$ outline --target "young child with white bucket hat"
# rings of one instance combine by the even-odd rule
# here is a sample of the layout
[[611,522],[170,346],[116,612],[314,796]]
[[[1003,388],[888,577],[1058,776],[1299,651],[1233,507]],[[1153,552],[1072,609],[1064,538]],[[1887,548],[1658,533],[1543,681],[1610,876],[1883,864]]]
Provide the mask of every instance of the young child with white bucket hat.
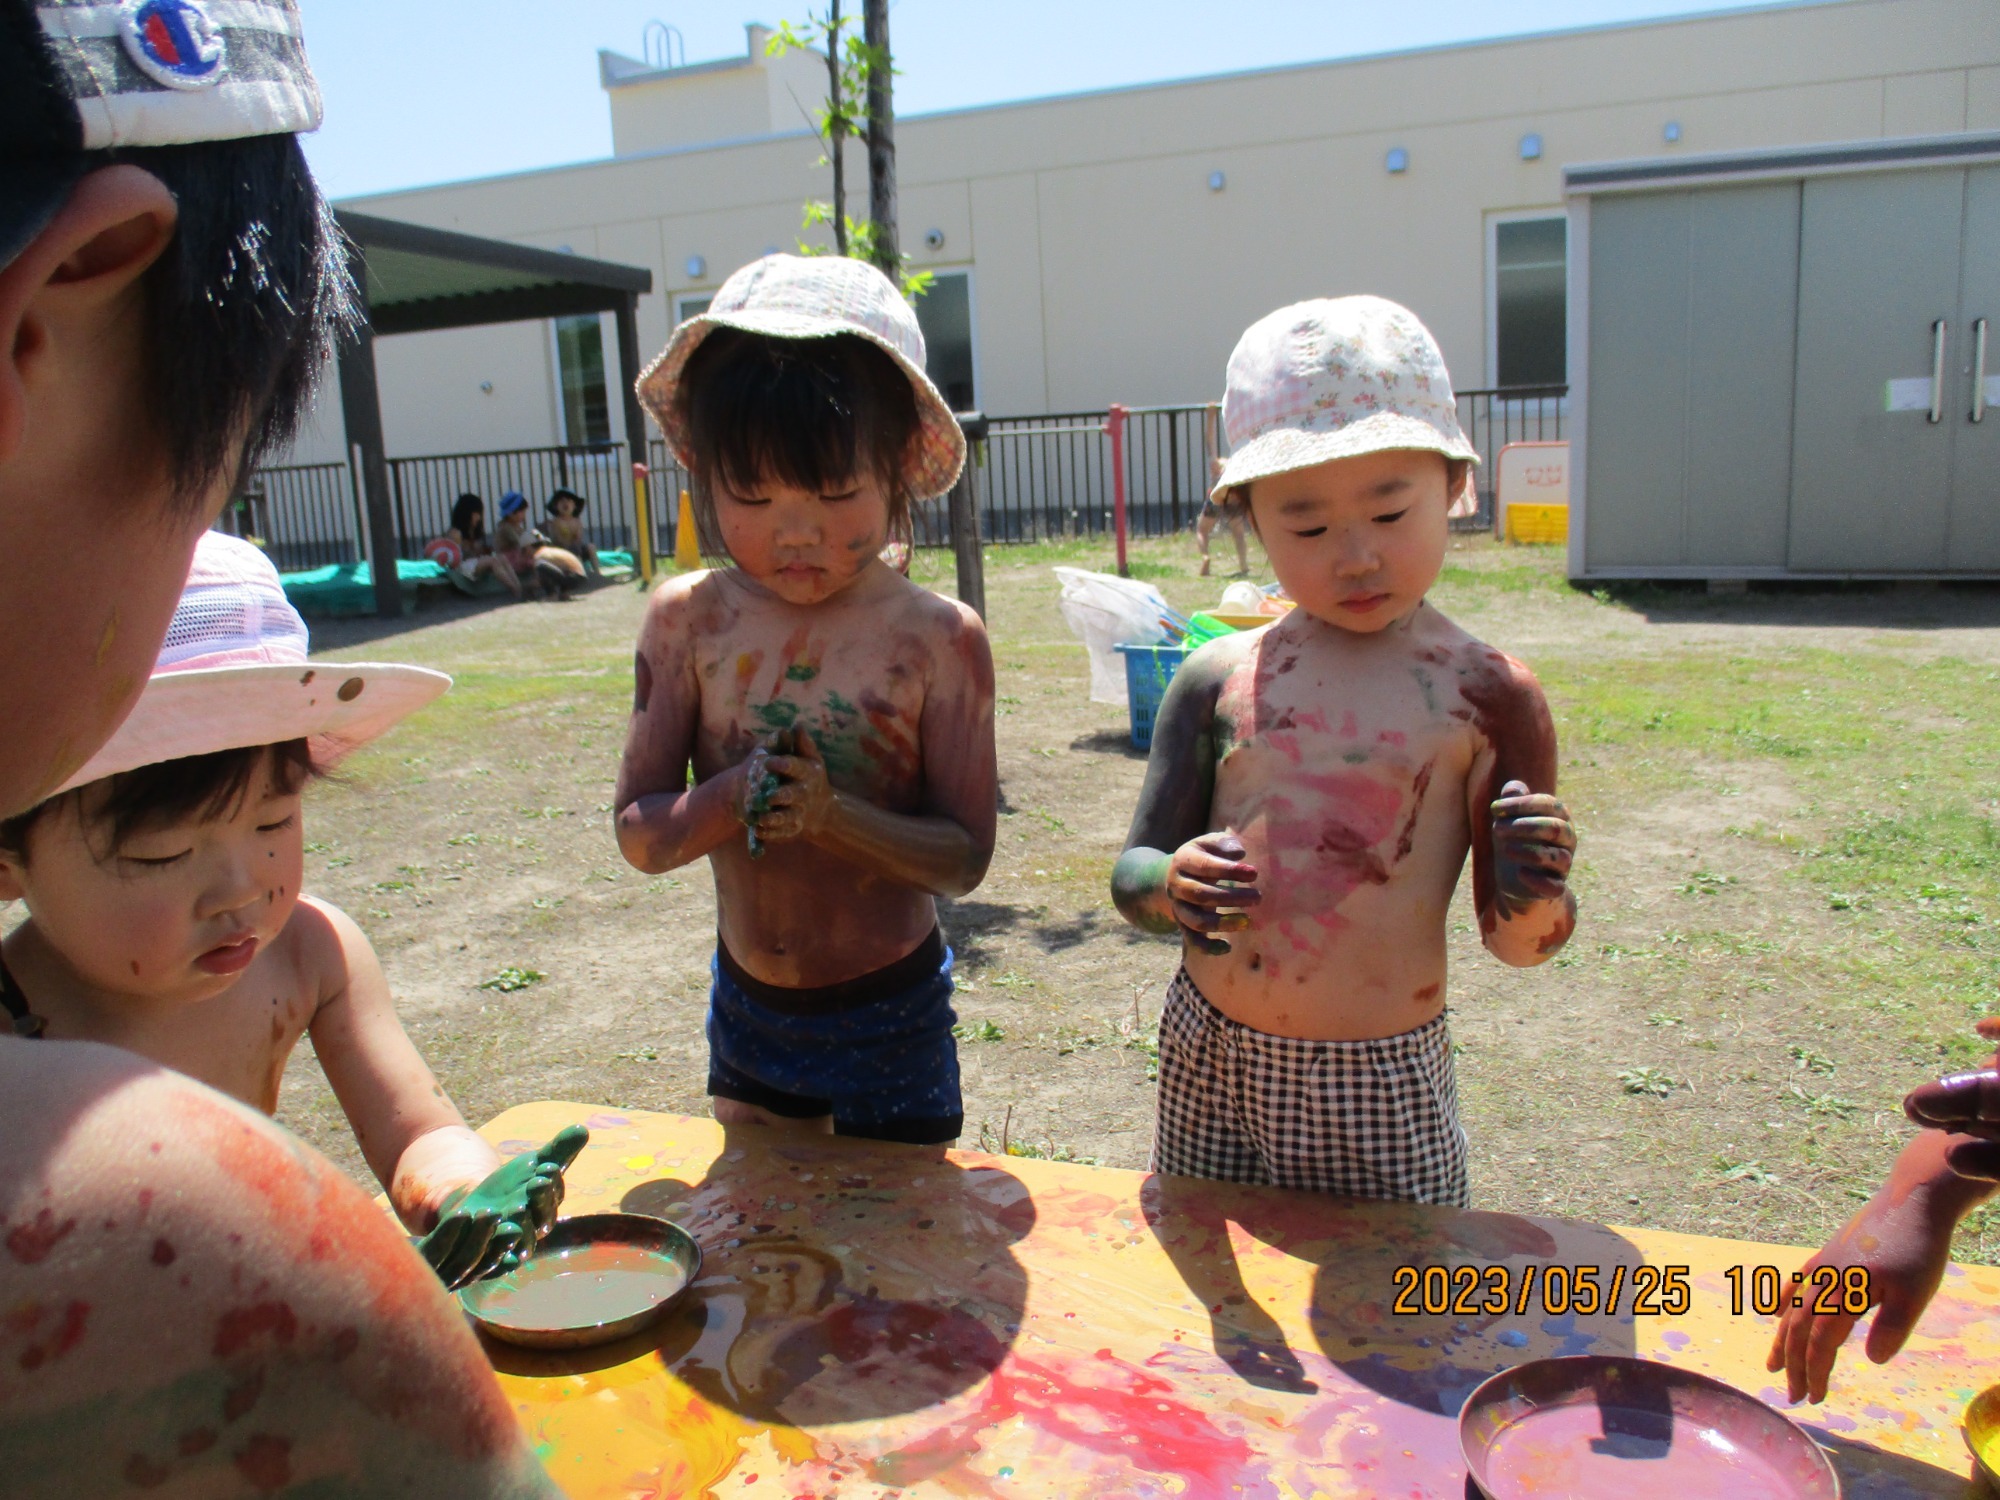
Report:
[[731,274],[706,312],[681,324],[637,387],[690,476],[699,526],[736,566],[670,577],[653,595],[638,644],[634,709],[615,797],[620,848],[636,868],[659,873],[707,856],[717,888],[718,934],[709,1020],[709,1089],[718,1119],[932,1144],[956,1138],[963,1124],[948,950],[934,898],[965,896],[985,876],[997,820],[993,669],[985,631],[971,608],[914,585],[880,558],[885,542],[904,532],[911,503],[947,492],[965,460],[962,432],[924,369],[924,343],[911,307],[881,271],[853,259],[772,254]]
[[1516,967],[1540,963],[1559,950],[1574,928],[1575,904],[1566,884],[1575,833],[1555,793],[1556,735],[1539,685],[1525,666],[1468,635],[1426,600],[1448,547],[1448,517],[1469,513],[1475,452],[1460,429],[1445,363],[1429,333],[1411,311],[1378,297],[1350,296],[1283,307],[1249,327],[1229,360],[1224,415],[1232,450],[1214,493],[1240,496],[1295,610],[1268,627],[1214,640],[1181,665],[1159,711],[1146,781],[1112,891],[1134,925],[1183,938],[1183,962],[1168,989],[1161,1027],[1155,1170],[1361,1196],[1464,1205],[1469,1194],[1445,1011],[1447,912],[1469,851],[1481,939],[1495,956]]
[[585,1138],[581,1129],[509,1164],[468,1128],[400,1027],[379,962],[362,931],[333,905],[302,894],[302,792],[307,781],[448,689],[448,676],[411,665],[310,662],[306,625],[286,599],[273,565],[250,543],[211,531],[202,537],[155,668],[126,722],[50,799],[0,824],[0,900],[22,899],[30,915],[0,946],[0,999],[16,1036],[106,1043],[146,1056],[272,1115],[289,1054],[307,1033],[365,1154],[409,1229],[430,1232],[421,1249],[448,1285],[513,1265],[554,1218],[562,1193],[561,1172]]

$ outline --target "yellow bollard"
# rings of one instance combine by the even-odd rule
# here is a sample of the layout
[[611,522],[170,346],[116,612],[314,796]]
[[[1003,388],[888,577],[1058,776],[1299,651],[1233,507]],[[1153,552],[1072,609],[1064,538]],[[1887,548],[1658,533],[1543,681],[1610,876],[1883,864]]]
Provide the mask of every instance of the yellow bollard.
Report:
[[683,571],[699,570],[702,565],[695,518],[690,493],[683,488],[680,494],[675,546],[676,567]]
[[633,468],[635,503],[635,538],[637,571],[642,582],[651,585],[655,570],[655,558],[652,534],[649,498],[649,470],[646,464],[634,461]]

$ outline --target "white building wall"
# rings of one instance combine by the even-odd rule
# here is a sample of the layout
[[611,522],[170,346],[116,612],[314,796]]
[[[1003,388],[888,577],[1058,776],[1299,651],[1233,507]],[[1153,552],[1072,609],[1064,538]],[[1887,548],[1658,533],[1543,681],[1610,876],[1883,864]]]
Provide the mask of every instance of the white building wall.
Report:
[[[1525,38],[906,118],[897,124],[902,241],[917,265],[972,268],[980,402],[994,415],[1213,399],[1235,336],[1261,313],[1300,297],[1367,290],[1407,301],[1432,325],[1460,387],[1488,384],[1485,219],[1494,212],[1560,207],[1564,163],[2000,127],[2000,5],[1993,0],[1844,0]],[[660,149],[601,162],[369,197],[352,205],[371,213],[649,266],[657,288],[639,307],[643,359],[664,343],[676,297],[712,291],[734,266],[797,239],[801,203],[830,192],[817,141],[803,132],[742,142]],[[552,443],[557,431],[547,334],[407,335],[377,344],[384,385],[413,399],[387,422],[392,453]],[[850,210],[865,213],[865,164],[857,147],[849,157]],[[1540,160],[1521,161],[1518,141],[1531,130],[1544,138]],[[1410,152],[1406,174],[1385,173],[1384,155],[1396,145]],[[1682,125],[1678,146],[1662,144],[1667,120]],[[945,231],[939,252],[924,248],[928,228]]]

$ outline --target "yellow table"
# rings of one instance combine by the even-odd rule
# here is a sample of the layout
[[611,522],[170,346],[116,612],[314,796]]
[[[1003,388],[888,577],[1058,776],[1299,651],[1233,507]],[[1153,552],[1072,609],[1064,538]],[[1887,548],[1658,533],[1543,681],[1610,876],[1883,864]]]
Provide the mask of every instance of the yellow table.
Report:
[[[1538,1218],[1348,1201],[1032,1160],[722,1129],[706,1119],[539,1102],[507,1111],[482,1132],[505,1152],[531,1149],[574,1120],[589,1124],[593,1140],[568,1175],[567,1213],[624,1209],[672,1218],[694,1233],[707,1259],[693,1296],[646,1337],[560,1356],[489,1346],[504,1386],[554,1477],[572,1497],[953,1495],[958,1496],[1465,1497],[1454,1419],[1464,1395],[1487,1374],[1525,1359],[1563,1353],[1634,1353],[1717,1376],[1782,1407],[1783,1390],[1762,1368],[1770,1320],[1732,1313],[1728,1266],[1798,1268],[1804,1249]],[[1826,1405],[1793,1412],[1831,1452],[1849,1500],[1972,1494],[1958,1417],[1975,1390],[2000,1378],[2000,1270],[1954,1266],[1902,1357],[1878,1369],[1849,1344]],[[1408,1275],[1415,1315],[1397,1316],[1398,1266],[1446,1267],[1448,1297],[1479,1276],[1478,1299],[1517,1300],[1531,1267],[1527,1312],[1424,1314],[1422,1278]],[[1596,1266],[1599,1300],[1621,1279],[1618,1315],[1552,1315],[1541,1299],[1547,1267]],[[1687,1266],[1684,1315],[1633,1317],[1633,1289],[1676,1266]]]

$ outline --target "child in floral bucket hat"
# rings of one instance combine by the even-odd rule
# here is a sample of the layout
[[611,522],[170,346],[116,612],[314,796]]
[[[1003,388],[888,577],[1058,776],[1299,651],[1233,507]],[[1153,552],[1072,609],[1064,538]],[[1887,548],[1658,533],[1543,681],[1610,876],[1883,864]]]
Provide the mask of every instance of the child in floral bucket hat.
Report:
[[1468,512],[1475,453],[1459,427],[1449,378],[1435,341],[1411,311],[1379,297],[1354,296],[1293,304],[1252,324],[1230,358],[1223,412],[1232,450],[1215,490],[1247,498],[1252,522],[1296,609],[1269,627],[1212,641],[1178,669],[1159,712],[1146,782],[1112,889],[1122,913],[1139,928],[1182,937],[1184,961],[1166,991],[1154,1170],[1362,1196],[1465,1205],[1469,1191],[1445,1016],[1447,913],[1468,851],[1482,941],[1511,966],[1540,964],[1571,936],[1576,908],[1566,883],[1575,833],[1555,793],[1556,742],[1544,695],[1527,667],[1466,634],[1426,600],[1447,550],[1449,516]]
[[995,841],[997,791],[991,655],[981,621],[968,607],[913,585],[879,557],[915,501],[949,490],[965,460],[962,434],[925,370],[925,344],[910,306],[881,272],[853,259],[772,254],[733,273],[704,314],[682,323],[637,386],[688,474],[706,550],[726,550],[735,567],[674,576],[653,594],[637,648],[634,709],[615,799],[620,849],[635,867],[657,873],[708,857],[717,887],[718,937],[707,1031],[716,1119],[922,1143],[951,1141],[962,1127],[949,949],[939,928],[934,898],[965,896],[982,881]]

